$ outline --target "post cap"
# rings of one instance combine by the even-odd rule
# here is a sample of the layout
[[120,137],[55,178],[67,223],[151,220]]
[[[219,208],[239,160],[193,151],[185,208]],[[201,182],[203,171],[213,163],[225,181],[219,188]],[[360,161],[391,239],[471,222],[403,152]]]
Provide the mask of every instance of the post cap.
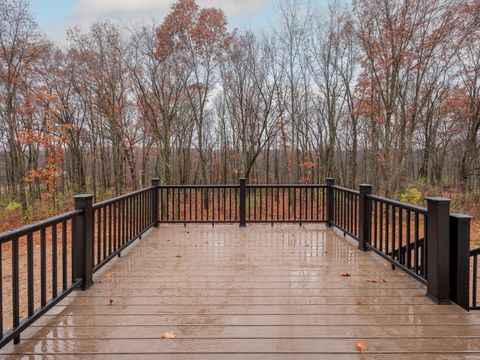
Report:
[[244,177],[243,177],[238,179],[241,181],[245,181],[248,179]]
[[73,197],[75,201],[79,200],[86,200],[93,199],[94,195],[92,194],[78,194],[80,195],[76,195]]
[[467,219],[469,220],[473,218],[473,216],[468,215],[464,214],[460,214],[454,213],[455,214],[450,214],[450,216],[458,219],[463,219],[467,220]]
[[451,201],[451,199],[439,197],[428,197],[425,199],[429,202],[442,203],[450,203]]
[[371,184],[367,184],[363,183],[358,186],[363,187],[372,187],[372,185]]

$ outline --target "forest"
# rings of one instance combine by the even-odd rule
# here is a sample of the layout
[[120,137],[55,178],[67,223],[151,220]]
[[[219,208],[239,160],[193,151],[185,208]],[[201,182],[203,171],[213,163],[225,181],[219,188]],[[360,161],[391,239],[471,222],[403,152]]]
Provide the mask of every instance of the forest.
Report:
[[357,188],[359,183],[372,183],[375,192],[417,204],[428,194],[452,197],[455,208],[475,214],[474,206],[480,197],[479,146],[480,110],[480,2],[473,0],[379,0],[331,1],[327,7],[300,0],[279,0],[274,24],[262,31],[231,29],[222,9],[200,7],[194,0],[177,0],[163,19],[148,24],[104,22],[94,23],[87,28],[70,28],[65,45],[56,45],[41,32],[26,0],[0,0],[0,214],[4,220],[3,228],[72,207],[71,195],[90,191],[98,200],[148,186],[152,177],[159,177],[162,184],[230,184],[245,176],[252,183],[323,183],[331,175],[342,186]]

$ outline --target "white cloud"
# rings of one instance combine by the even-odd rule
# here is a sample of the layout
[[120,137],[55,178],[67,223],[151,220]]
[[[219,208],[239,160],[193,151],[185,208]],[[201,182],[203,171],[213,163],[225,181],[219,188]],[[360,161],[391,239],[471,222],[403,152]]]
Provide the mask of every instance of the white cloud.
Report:
[[[73,16],[85,18],[110,16],[115,15],[154,15],[165,15],[173,3],[173,0],[80,0],[74,11]],[[214,7],[223,9],[227,16],[249,16],[271,4],[273,0],[197,0],[197,4],[203,7]]]

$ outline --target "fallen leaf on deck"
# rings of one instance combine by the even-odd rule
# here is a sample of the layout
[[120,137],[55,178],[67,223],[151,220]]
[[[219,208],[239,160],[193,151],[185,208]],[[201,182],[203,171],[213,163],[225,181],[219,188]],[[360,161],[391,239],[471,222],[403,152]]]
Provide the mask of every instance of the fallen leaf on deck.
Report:
[[109,299],[109,305],[112,305],[114,301],[112,300],[114,299]]
[[359,300],[357,300],[357,305],[363,305],[363,303]]
[[169,331],[166,332],[162,335],[162,339],[172,339],[176,338],[176,336],[173,332]]
[[176,258],[182,258],[182,256],[180,255],[176,255]]
[[381,280],[385,283],[388,281],[385,279]]
[[361,341],[359,341],[356,343],[356,347],[362,354],[366,350],[366,346],[365,342]]
[[341,276],[344,277],[349,277],[352,275],[350,273],[346,272],[347,273],[342,273]]
[[368,279],[365,281],[372,283],[377,283],[377,280],[373,279]]

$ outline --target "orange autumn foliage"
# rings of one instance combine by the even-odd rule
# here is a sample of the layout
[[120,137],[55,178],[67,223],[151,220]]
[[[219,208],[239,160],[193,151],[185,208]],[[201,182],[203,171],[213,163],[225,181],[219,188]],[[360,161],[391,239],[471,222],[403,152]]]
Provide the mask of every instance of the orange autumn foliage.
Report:
[[157,36],[158,40],[157,45],[156,54],[159,59],[163,60],[170,56],[180,56],[181,52],[195,51],[201,55],[207,55],[208,53],[225,47],[228,41],[227,30],[227,20],[222,10],[213,8],[205,8],[201,9],[194,0],[180,0],[172,6],[172,10],[167,16],[162,24],[157,30]]
[[27,172],[25,176],[25,182],[31,182],[38,180],[45,183],[50,192],[55,192],[55,188],[62,170],[61,165],[65,162],[64,150],[63,146],[66,144],[67,138],[66,134],[68,126],[56,124],[56,116],[62,109],[57,98],[50,93],[46,87],[42,86],[36,88],[31,100],[27,102],[22,111],[27,114],[32,118],[33,126],[27,129],[21,129],[19,136],[19,142],[30,145],[34,144],[43,150],[45,159],[42,167],[38,167]]

